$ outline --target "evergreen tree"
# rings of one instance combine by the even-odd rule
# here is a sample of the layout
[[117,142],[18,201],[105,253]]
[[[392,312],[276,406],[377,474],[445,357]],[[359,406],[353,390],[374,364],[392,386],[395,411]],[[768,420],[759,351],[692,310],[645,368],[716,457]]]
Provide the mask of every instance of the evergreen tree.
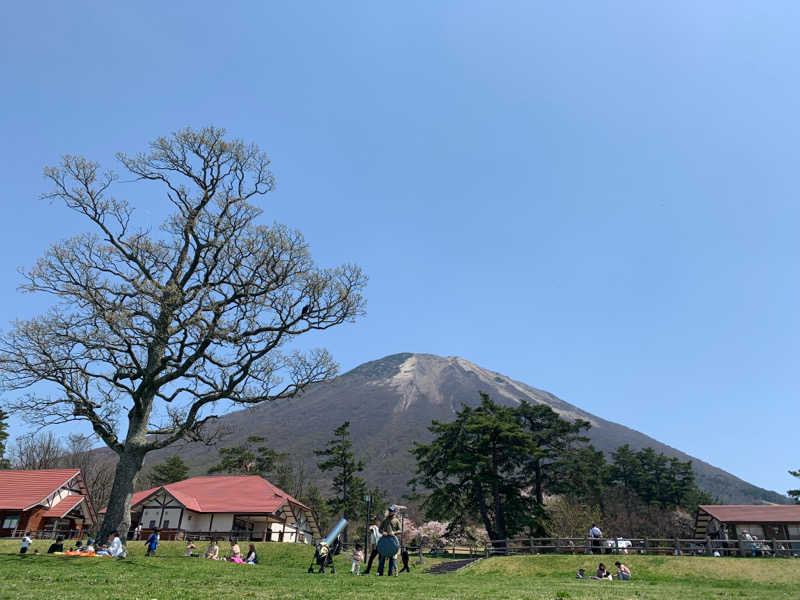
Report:
[[7,421],[9,416],[7,412],[3,411],[0,407],[0,469],[6,469],[10,468],[10,461],[5,456],[6,439],[8,439],[8,430],[7,432],[8,425]]
[[[349,521],[359,518],[367,489],[365,482],[357,473],[363,471],[364,466],[363,461],[356,459],[352,449],[352,443],[350,439],[350,421],[345,421],[342,425],[336,428],[333,433],[334,437],[328,441],[324,449],[313,451],[316,456],[325,457],[317,466],[322,472],[335,472],[332,484],[335,496],[328,500],[328,505],[334,514],[340,513]],[[342,536],[347,542],[347,528]]]
[[154,466],[150,474],[150,482],[153,487],[165,485],[186,479],[188,475],[189,468],[179,456],[173,455],[164,462]]
[[258,475],[267,478],[275,471],[276,465],[285,455],[277,452],[264,445],[258,446],[255,445],[265,441],[265,437],[257,436],[247,436],[245,444],[234,447],[223,447],[218,449],[220,456],[220,461],[208,469],[209,474],[221,473],[247,475]]
[[[790,496],[794,498],[796,503],[800,505],[800,489],[795,489],[791,490],[788,490],[787,493]],[[789,474],[796,477],[800,478],[800,470],[793,471],[789,470]]]
[[578,419],[571,421],[563,419],[551,408],[544,404],[531,404],[523,400],[516,410],[520,424],[530,435],[535,448],[525,459],[530,473],[532,486],[538,503],[542,505],[545,486],[552,482],[551,474],[555,472],[558,461],[566,458],[575,443],[589,441],[579,433],[591,427],[588,421]]
[[491,540],[501,540],[528,527],[536,527],[544,517],[544,511],[533,495],[523,493],[530,479],[526,470],[526,461],[537,449],[530,434],[520,424],[516,410],[495,404],[486,394],[481,393],[481,404],[475,408],[466,406],[458,412],[454,421],[446,423],[436,421],[428,428],[435,436],[430,444],[416,443],[412,451],[417,460],[417,473],[411,484],[427,487],[431,492],[424,504],[428,518],[450,521],[451,531],[465,529],[472,519],[481,519]]
[[556,462],[548,487],[549,492],[566,496],[572,500],[581,502],[589,506],[603,506],[604,493],[607,486],[607,471],[608,467],[603,452],[590,445],[573,448]]

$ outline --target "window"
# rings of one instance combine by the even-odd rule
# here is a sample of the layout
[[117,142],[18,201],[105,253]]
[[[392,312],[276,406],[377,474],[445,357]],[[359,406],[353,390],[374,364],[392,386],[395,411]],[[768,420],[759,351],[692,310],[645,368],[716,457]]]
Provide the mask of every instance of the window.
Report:
[[3,521],[2,528],[7,529],[14,529],[17,527],[19,520],[19,515],[7,515]]
[[151,529],[155,528],[156,521],[154,520],[150,520],[149,523],[149,528]]
[[166,519],[168,520],[164,520],[162,526],[164,528],[169,528],[169,526],[170,520]]

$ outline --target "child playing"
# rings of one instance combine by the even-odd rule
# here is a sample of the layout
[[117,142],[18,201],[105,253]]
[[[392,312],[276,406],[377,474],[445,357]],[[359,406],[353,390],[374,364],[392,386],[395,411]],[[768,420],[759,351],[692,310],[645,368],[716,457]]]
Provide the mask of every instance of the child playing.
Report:
[[153,531],[147,539],[146,542],[146,551],[145,556],[151,556],[155,555],[158,543],[160,537],[158,528],[154,528]]
[[360,575],[360,563],[364,561],[364,556],[361,544],[356,544],[353,551],[351,558],[352,562],[350,572],[356,575]]
[[193,551],[196,547],[194,543],[191,540],[187,541],[186,546],[184,552],[184,556],[187,557],[196,557],[200,555],[198,554],[193,552]]
[[27,553],[28,549],[32,542],[32,540],[30,536],[30,532],[25,532],[25,533],[21,540],[20,545],[19,554],[23,554]]

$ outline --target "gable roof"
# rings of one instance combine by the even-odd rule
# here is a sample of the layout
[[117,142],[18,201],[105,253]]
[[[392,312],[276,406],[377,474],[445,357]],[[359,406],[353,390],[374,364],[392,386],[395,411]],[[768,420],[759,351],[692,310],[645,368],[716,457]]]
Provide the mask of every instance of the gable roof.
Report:
[[290,502],[309,511],[308,507],[262,477],[254,475],[238,475],[234,476],[199,476],[134,493],[131,499],[132,510],[162,488],[187,509],[201,513],[229,512],[244,513],[273,513],[285,502]]
[[74,493],[70,493],[44,513],[41,517],[49,517],[62,518],[83,502],[87,500],[86,496]]
[[11,470],[0,470],[0,509],[7,510],[27,510],[41,503],[56,490],[67,483],[73,478],[80,473],[80,469],[63,469],[19,470],[13,469]]
[[704,511],[722,523],[768,523],[773,522],[777,523],[800,522],[800,505],[700,505],[698,509]]

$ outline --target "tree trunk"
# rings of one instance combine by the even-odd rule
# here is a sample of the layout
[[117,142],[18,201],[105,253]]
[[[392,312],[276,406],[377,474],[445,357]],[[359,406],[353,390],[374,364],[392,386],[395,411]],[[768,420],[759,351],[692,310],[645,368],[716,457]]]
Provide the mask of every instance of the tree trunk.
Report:
[[116,469],[115,476],[105,516],[98,534],[98,541],[105,541],[109,533],[116,530],[119,534],[121,539],[125,541],[130,525],[130,506],[131,498],[137,477],[141,469],[145,453],[137,448],[133,448],[126,446],[120,454]]

